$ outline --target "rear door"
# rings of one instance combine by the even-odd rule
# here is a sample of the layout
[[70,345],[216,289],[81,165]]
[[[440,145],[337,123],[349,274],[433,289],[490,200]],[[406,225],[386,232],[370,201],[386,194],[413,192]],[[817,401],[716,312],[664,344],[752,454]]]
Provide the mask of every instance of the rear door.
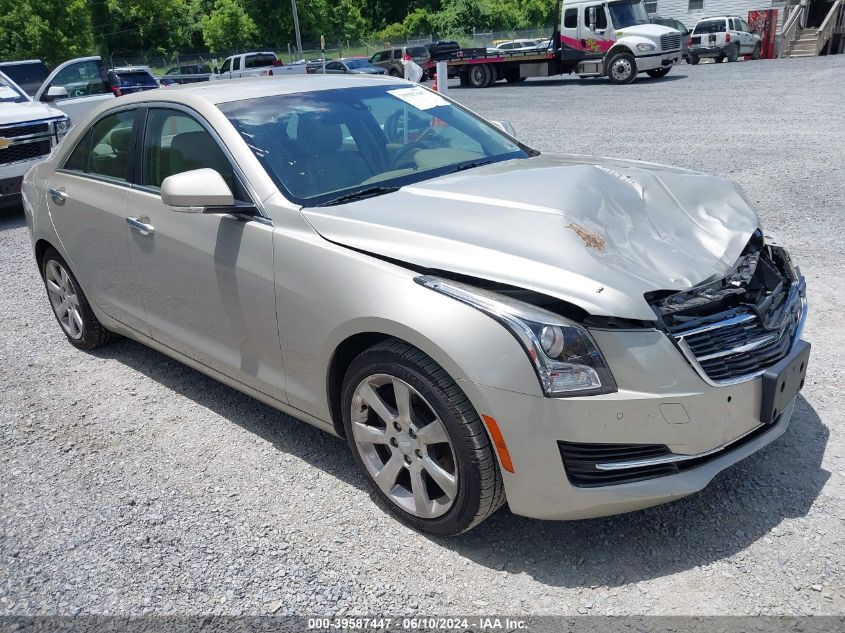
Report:
[[78,142],[61,167],[49,177],[47,202],[51,219],[74,271],[92,301],[113,318],[141,332],[146,332],[144,310],[138,294],[129,257],[125,213],[131,167],[131,150],[136,132],[137,112],[136,108],[124,108],[107,114],[98,119]]
[[[74,123],[102,102],[114,98],[100,56],[95,56],[70,60],[58,66],[48,77],[35,94],[34,100],[48,103],[66,113]],[[65,88],[67,97],[53,98],[48,95],[49,88]]]

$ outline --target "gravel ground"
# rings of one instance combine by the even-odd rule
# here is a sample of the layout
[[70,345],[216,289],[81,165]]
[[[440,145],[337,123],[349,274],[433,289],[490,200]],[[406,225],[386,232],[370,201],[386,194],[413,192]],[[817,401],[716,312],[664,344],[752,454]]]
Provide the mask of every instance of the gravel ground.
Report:
[[680,67],[662,81],[644,79],[619,88],[599,80],[541,80],[480,90],[452,90],[452,95],[488,117],[512,120],[521,138],[543,150],[603,154],[677,164],[737,179],[759,206],[765,228],[780,235],[809,279],[811,310],[805,337],[815,345],[810,376],[787,434],[771,446],[719,476],[705,491],[672,504],[619,517],[567,523],[543,523],[501,512],[467,535],[450,540],[431,539],[405,528],[376,507],[344,444],[136,343],[124,341],[89,355],[68,345],[53,318],[35,269],[21,212],[6,214],[0,221],[0,614],[235,614],[392,613],[462,614],[488,612],[519,614],[845,614],[845,430],[843,426],[844,251],[845,141],[841,124],[845,90],[845,57]]

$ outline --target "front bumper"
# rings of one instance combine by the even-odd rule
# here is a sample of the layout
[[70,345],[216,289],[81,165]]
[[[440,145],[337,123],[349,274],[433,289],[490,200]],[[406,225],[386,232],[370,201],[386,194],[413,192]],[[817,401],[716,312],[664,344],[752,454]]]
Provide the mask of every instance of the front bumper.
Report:
[[637,71],[644,71],[670,67],[675,64],[680,63],[681,57],[681,50],[667,51],[652,55],[636,57]]
[[[514,513],[541,519],[580,519],[628,512],[684,497],[702,489],[716,474],[772,442],[786,430],[794,407],[794,399],[771,425],[761,424],[762,377],[729,386],[710,386],[700,378],[661,331],[593,332],[621,387],[617,393],[583,398],[550,398],[520,394],[475,384],[463,385],[470,397],[478,400],[478,411],[495,418],[507,445],[515,472],[502,472],[510,508]],[[608,485],[586,485],[567,475],[561,445],[592,445],[613,444],[662,445],[671,456],[696,456],[670,474],[659,474]]]

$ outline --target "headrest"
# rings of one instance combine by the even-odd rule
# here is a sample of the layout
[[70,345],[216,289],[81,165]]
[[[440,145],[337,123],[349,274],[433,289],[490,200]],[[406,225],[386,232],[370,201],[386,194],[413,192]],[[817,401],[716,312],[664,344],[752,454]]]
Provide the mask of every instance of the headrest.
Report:
[[207,167],[216,170],[222,174],[230,172],[231,168],[213,138],[206,131],[194,131],[177,134],[171,141],[170,162],[174,173]]
[[314,112],[300,115],[297,122],[297,143],[299,151],[304,154],[321,154],[334,152],[340,148],[343,139],[341,125],[336,122],[330,122],[323,113]]
[[129,146],[132,129],[127,127],[128,128],[117,128],[112,131],[109,136],[109,144],[115,152],[126,152],[129,150]]

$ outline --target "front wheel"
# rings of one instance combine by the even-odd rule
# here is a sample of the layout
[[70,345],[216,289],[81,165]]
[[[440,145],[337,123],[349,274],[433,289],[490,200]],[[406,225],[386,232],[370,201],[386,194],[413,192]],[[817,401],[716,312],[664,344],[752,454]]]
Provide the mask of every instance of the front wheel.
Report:
[[607,75],[610,81],[615,84],[626,84],[631,83],[635,80],[637,72],[636,61],[631,53],[619,52],[612,56],[607,64]]
[[398,517],[413,528],[439,536],[457,535],[473,527],[495,512],[504,502],[503,484],[494,452],[482,422],[462,390],[446,372],[424,353],[399,340],[391,339],[370,348],[353,361],[345,376],[342,391],[343,423],[356,462],[379,496]]
[[646,71],[646,74],[653,78],[661,78],[666,76],[670,71],[672,67],[667,67],[665,68],[655,69]]
[[761,57],[761,44],[758,42],[755,46],[751,56],[753,60],[759,60]]
[[110,342],[118,336],[108,330],[99,322],[78,282],[65,261],[55,249],[50,248],[45,252],[42,264],[42,275],[53,312],[63,331],[71,344],[80,349],[92,349]]

